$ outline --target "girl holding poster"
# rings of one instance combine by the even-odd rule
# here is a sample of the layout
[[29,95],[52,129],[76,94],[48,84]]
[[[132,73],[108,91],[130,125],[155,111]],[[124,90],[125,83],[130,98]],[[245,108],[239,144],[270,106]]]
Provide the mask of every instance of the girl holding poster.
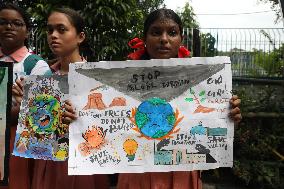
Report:
[[[48,43],[57,60],[51,67],[52,73],[59,75],[66,75],[69,71],[69,64],[73,62],[85,62],[84,58],[80,56],[80,47],[85,40],[84,25],[83,18],[74,10],[67,8],[62,8],[53,10],[48,17],[47,26],[47,37]],[[68,176],[67,169],[68,168],[67,161],[59,162],[44,160],[35,160],[34,175],[32,181],[32,189],[76,189],[80,188],[89,189],[94,189],[98,188],[101,189],[108,188],[108,179],[106,175],[81,176],[83,175],[75,176]],[[76,119],[76,116],[71,103],[67,101],[63,118],[66,123]],[[58,150],[57,155],[62,156],[67,155],[59,152]],[[66,147],[67,141],[63,141],[63,143]]]
[[[185,47],[181,46],[183,37],[182,34],[183,29],[180,17],[173,11],[169,9],[159,9],[149,14],[149,15],[144,23],[144,36],[143,40],[136,38],[129,42],[129,45],[133,48],[139,49],[128,56],[130,59],[137,60],[162,59],[177,58],[185,58],[189,56],[190,52]],[[200,189],[202,188],[201,184],[200,173],[199,171],[184,172],[180,171],[180,172],[147,173],[133,174],[135,173],[120,174],[118,181],[118,189],[129,189],[133,188],[140,189],[187,189]],[[241,115],[239,107],[240,101],[237,96],[233,96],[230,101],[232,109],[231,110],[230,116],[237,124],[241,119]]]
[[[30,53],[27,47],[27,41],[29,33],[30,23],[29,17],[25,11],[19,7],[13,4],[9,4],[1,3],[0,8],[0,61],[9,62],[13,63],[13,72],[19,75],[42,75],[50,70],[48,64],[40,57],[34,54]],[[13,156],[10,156],[9,169],[9,189],[16,189],[20,188],[22,189],[26,189],[30,188],[30,175],[32,171],[32,160],[30,160]],[[17,79],[17,82],[13,84],[13,99],[11,115],[11,122],[10,151],[12,151],[15,136],[18,117],[19,112],[22,93],[18,93],[18,91],[21,91],[22,85],[20,79]]]

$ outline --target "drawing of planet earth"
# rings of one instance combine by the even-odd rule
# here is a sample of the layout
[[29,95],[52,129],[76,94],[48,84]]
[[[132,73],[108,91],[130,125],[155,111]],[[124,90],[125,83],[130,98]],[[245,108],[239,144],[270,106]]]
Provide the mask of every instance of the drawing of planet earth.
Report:
[[42,94],[37,96],[36,95],[35,99],[31,99],[29,110],[27,118],[30,124],[35,132],[40,134],[47,133],[51,133],[55,131],[59,123],[59,118],[60,104],[58,100],[54,97],[50,95],[44,94]]
[[176,119],[174,113],[174,111],[170,104],[165,100],[160,98],[155,97],[149,99],[145,101],[140,104],[135,115],[135,118],[136,124],[142,133],[147,136],[154,139],[159,138],[160,138],[166,135],[173,129]]
[[5,72],[5,68],[0,68],[0,83],[1,85],[3,78],[4,80]]

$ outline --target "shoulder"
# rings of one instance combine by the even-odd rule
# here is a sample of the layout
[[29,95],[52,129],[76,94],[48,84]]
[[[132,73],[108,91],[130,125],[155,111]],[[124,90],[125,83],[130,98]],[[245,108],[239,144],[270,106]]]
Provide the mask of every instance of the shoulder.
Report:
[[30,67],[26,69],[30,69],[30,75],[44,75],[45,73],[50,71],[50,69],[47,63],[43,58],[38,55],[29,53],[29,55],[25,58],[24,62],[24,66],[28,67]]

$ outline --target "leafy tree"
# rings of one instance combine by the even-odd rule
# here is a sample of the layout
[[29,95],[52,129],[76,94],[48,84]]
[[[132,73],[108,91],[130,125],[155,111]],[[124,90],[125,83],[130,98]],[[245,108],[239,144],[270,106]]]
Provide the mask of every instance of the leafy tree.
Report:
[[[184,41],[184,45],[192,52],[194,51],[193,44],[197,44],[195,42],[201,41],[198,39],[196,37],[194,42],[193,29],[198,28],[199,28],[199,25],[197,21],[196,22],[196,17],[193,9],[189,3],[187,2],[183,8],[179,10],[176,11],[177,13],[180,17],[183,24],[184,29],[183,33]],[[193,54],[194,53],[191,53],[191,57]]]
[[253,63],[262,68],[263,68],[268,76],[281,77],[283,73],[282,72],[284,71],[282,71],[284,64],[283,51],[284,53],[284,42],[278,49],[276,48],[271,52],[268,53],[260,51],[255,51],[254,61]]
[[130,50],[127,45],[127,42],[132,38],[140,35],[143,28],[143,24],[145,17],[149,12],[162,6],[164,0],[79,0],[36,0],[32,1],[24,0],[19,1],[9,1],[15,3],[16,3],[28,10],[28,12],[32,15],[33,23],[36,29],[37,38],[33,40],[38,44],[40,40],[42,44],[42,55],[46,57],[51,54],[46,43],[46,34],[45,29],[47,16],[52,9],[56,7],[69,7],[81,12],[86,22],[86,30],[88,39],[90,46],[94,53],[84,50],[83,52],[88,56],[88,60],[121,60],[125,59],[127,54]]
[[90,28],[92,34],[95,38],[94,42],[95,52],[97,52],[97,57],[101,57],[98,59],[113,60],[121,60],[126,58],[127,52],[129,52],[129,48],[127,46],[128,41],[132,38],[141,36],[141,32],[143,31],[143,25],[145,17],[152,11],[162,6],[164,0],[138,0],[98,0],[90,4],[84,8],[83,12]]
[[136,0],[137,4],[137,6],[135,10],[135,14],[141,19],[137,19],[136,17],[132,17],[134,18],[132,21],[132,25],[136,25],[136,33],[135,31],[136,37],[142,37],[142,36],[144,21],[150,12],[162,7],[165,7],[164,0]]
[[201,56],[208,57],[212,57],[216,55],[217,51],[217,49],[213,46],[215,46],[216,40],[214,36],[213,37],[211,33],[207,33],[205,34],[201,34],[201,42],[202,40],[201,49]]
[[[284,1],[282,0],[278,1],[280,0],[258,0],[261,2],[266,3],[270,3],[271,7],[272,10],[275,11],[277,17],[276,18],[275,23],[276,23],[280,22],[281,18],[281,8],[279,4],[280,1],[282,1],[283,5],[282,4],[282,8],[283,9],[284,3]],[[283,10],[282,10],[282,14],[283,12],[284,10]]]
[[196,16],[193,9],[188,2],[187,2],[184,7],[183,7],[181,11],[177,11],[177,12],[181,19],[183,24],[184,28],[198,28],[199,26],[198,22],[196,20]]
[[135,7],[135,1],[115,0],[98,0],[88,4],[82,11],[88,26],[89,36],[93,36],[93,42],[92,46],[94,47],[97,59],[104,60],[121,60],[125,55],[128,50],[127,46],[127,42],[133,30],[135,31],[136,24],[132,22],[133,17],[138,17],[138,19],[143,19],[139,15],[131,11],[131,7]]
[[273,46],[273,51],[269,52],[263,52],[262,50],[258,50],[254,49],[253,54],[253,63],[258,66],[262,68],[266,73],[266,75],[270,76],[274,76],[277,77],[282,75],[284,64],[284,58],[283,54],[284,50],[284,43],[278,48],[276,48],[275,44],[275,40],[265,31],[264,30],[260,30],[260,33],[265,36],[264,37],[268,39],[269,43]]
[[[196,56],[214,56],[217,51],[214,47],[216,40],[210,33],[201,33],[199,29],[199,24],[196,19],[196,16],[193,9],[188,2],[187,2],[183,8],[182,7],[181,11],[177,11],[179,15],[181,18],[183,25],[185,29],[184,34],[184,41],[188,41],[188,48],[193,51],[193,55]],[[195,51],[201,51],[197,53]]]

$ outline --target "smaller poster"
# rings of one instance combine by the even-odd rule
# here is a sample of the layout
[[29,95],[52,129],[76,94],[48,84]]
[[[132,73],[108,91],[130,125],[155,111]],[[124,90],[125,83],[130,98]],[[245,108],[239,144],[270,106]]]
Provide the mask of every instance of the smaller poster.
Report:
[[14,146],[13,155],[27,158],[42,159],[46,160],[63,161],[68,157],[68,145],[69,141],[68,136],[68,124],[62,123],[62,116],[64,109],[64,101],[67,100],[68,88],[67,76],[59,76],[56,75],[52,76],[32,76],[26,77],[24,84],[24,95],[20,110],[18,123]]
[[9,132],[10,134],[9,127],[6,125],[9,125],[10,118],[11,102],[11,90],[13,79],[13,65],[12,63],[0,62],[0,116],[0,184],[1,186],[9,184],[8,183],[8,176],[9,154],[9,138],[10,140]]

